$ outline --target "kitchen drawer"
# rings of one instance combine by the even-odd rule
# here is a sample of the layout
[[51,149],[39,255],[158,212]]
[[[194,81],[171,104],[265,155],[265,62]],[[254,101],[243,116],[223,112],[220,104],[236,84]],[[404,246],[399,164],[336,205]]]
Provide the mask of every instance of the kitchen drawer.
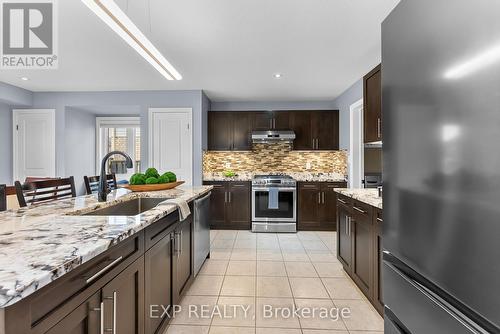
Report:
[[145,230],[145,250],[149,249],[155,244],[162,239],[168,234],[171,233],[174,226],[178,221],[179,215],[177,210],[172,213],[166,216],[149,226]]
[[338,204],[346,207],[346,208],[350,208],[352,206],[353,200],[352,198],[339,194],[337,194],[337,202]]
[[76,296],[80,297],[84,297],[81,292],[99,282],[102,277],[106,276],[111,272],[118,273],[129,265],[144,253],[144,235],[141,231],[135,235],[113,246],[102,254],[66,274],[43,289],[36,292],[33,295],[18,304],[22,306],[23,302],[29,302],[30,318],[30,322],[32,326],[38,323],[55,311],[62,307],[66,302],[79,303],[71,299]]
[[354,215],[365,217],[370,217],[370,222],[372,221],[371,219],[373,208],[371,205],[356,200],[353,201],[352,211]]

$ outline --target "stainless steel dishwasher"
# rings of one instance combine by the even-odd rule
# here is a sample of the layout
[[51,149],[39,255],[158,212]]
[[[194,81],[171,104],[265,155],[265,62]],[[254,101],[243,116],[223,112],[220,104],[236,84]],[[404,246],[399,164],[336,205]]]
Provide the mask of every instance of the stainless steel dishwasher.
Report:
[[209,257],[210,251],[210,227],[209,222],[211,192],[206,195],[194,201],[194,252],[193,271],[196,277],[206,258]]

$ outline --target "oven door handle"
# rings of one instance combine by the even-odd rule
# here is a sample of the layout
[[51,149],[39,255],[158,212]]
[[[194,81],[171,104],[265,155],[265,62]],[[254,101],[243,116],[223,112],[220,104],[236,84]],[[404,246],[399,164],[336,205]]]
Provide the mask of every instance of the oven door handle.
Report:
[[[295,188],[289,187],[291,188],[278,188],[278,191],[281,192],[295,192],[296,190],[296,188]],[[270,189],[268,188],[252,188],[252,192],[258,192],[256,191],[263,192],[269,192]]]

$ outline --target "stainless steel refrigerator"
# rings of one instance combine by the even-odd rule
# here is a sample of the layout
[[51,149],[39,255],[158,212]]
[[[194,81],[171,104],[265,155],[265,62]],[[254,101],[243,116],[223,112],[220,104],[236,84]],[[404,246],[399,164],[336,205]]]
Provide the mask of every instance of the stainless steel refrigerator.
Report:
[[383,232],[383,274],[386,333],[500,333],[500,0],[402,0],[382,24],[382,67],[384,223]]

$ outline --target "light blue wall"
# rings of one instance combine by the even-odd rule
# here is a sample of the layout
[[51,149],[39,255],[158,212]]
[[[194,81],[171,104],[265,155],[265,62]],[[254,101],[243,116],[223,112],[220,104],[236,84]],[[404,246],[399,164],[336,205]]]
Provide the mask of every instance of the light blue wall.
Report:
[[350,142],[350,106],[355,102],[363,98],[363,79],[360,79],[344,92],[333,101],[333,108],[339,110],[340,116],[340,141],[339,143],[340,149],[348,150]]
[[4,103],[0,103],[0,184],[12,184],[12,114],[11,107]]
[[13,184],[12,176],[13,178],[12,167],[13,162],[12,145],[12,109],[21,108],[27,108],[31,107],[33,100],[32,92],[24,89],[1,82],[0,83],[0,184]]
[[8,84],[0,81],[0,102],[13,106],[22,107],[28,107],[32,105],[33,101],[33,92]]
[[65,163],[66,159],[66,153],[65,142],[66,132],[62,124],[67,124],[65,119],[67,108],[77,108],[87,106],[102,106],[104,110],[106,106],[116,106],[117,104],[129,106],[138,106],[141,118],[141,133],[144,139],[141,144],[141,160],[146,162],[142,165],[146,168],[149,160],[148,151],[148,108],[175,107],[188,107],[193,109],[193,184],[198,185],[202,183],[202,153],[204,130],[203,116],[204,112],[202,107],[203,101],[203,92],[199,90],[192,91],[130,91],[108,92],[47,92],[34,93],[33,100],[33,108],[47,108],[56,109],[56,171],[58,175],[67,175]]
[[310,110],[335,109],[332,101],[317,101],[295,102],[291,102],[264,101],[260,102],[212,102],[211,110],[218,111],[247,111],[270,110]]
[[73,175],[75,179],[75,184],[78,195],[85,194],[83,175],[95,175],[95,143],[96,115],[80,110],[72,108],[66,108],[65,127],[65,171],[66,175]]

